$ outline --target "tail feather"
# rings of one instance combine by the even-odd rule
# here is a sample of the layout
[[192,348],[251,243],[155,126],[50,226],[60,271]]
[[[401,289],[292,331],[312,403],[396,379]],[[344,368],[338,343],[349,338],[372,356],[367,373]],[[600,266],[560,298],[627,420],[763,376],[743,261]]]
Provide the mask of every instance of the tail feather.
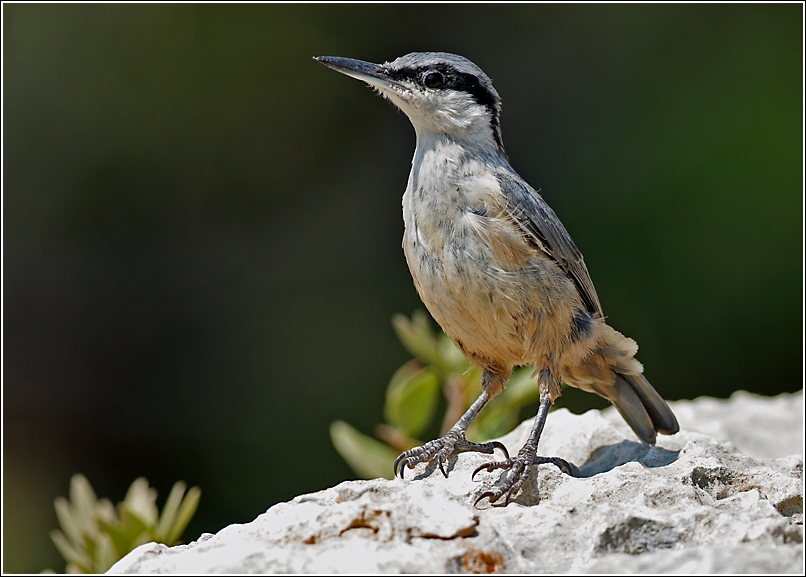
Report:
[[612,402],[615,407],[639,438],[646,443],[651,445],[655,443],[656,437],[656,430],[653,421],[640,396],[622,375],[616,373],[614,383],[603,387],[601,383],[594,383],[593,387],[596,393]]
[[669,435],[674,434],[679,430],[677,419],[666,402],[651,385],[643,375],[643,367],[634,357],[637,351],[637,343],[603,323],[602,339],[599,347],[594,349],[583,361],[573,366],[566,366],[563,370],[564,381],[569,385],[598,394],[611,402],[640,439],[649,444],[655,443],[657,433]]
[[679,430],[679,425],[675,416],[666,402],[651,385],[641,373],[634,375],[620,375],[632,388],[636,392],[653,424],[656,431],[662,434],[669,435],[676,434]]

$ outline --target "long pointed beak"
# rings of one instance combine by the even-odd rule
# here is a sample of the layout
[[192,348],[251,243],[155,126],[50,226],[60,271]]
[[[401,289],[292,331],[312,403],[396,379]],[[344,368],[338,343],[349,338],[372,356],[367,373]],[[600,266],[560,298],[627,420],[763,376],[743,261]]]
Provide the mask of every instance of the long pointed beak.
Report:
[[314,59],[328,67],[346,75],[363,81],[374,87],[381,89],[395,89],[399,91],[406,91],[407,89],[389,76],[381,65],[354,59],[328,56],[314,57]]

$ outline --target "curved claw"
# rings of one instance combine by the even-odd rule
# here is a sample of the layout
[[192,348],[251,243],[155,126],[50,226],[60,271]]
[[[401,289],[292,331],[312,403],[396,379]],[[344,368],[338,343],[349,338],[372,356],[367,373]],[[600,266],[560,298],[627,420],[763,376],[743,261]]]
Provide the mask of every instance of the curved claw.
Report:
[[561,465],[558,465],[563,472],[564,472],[570,476],[574,477],[573,471],[570,465],[567,461],[563,460],[558,460],[561,461]]
[[446,472],[444,468],[443,461],[443,457],[441,453],[437,456],[438,467],[441,472],[445,478],[448,478],[448,474]]
[[[474,508],[477,507],[478,503],[484,499],[486,498],[490,498],[495,496],[495,493],[491,491],[488,491],[483,493],[478,497],[474,503]],[[491,499],[490,501],[491,505],[493,503],[493,499]]]
[[512,465],[512,460],[508,458],[506,460],[500,461],[495,461],[484,464],[476,468],[471,476],[471,480],[475,479],[476,474],[482,470],[486,470],[487,472],[491,472],[496,469],[509,469]]
[[487,472],[491,472],[491,470],[486,464],[480,466],[475,469],[471,476],[471,481],[474,481],[475,479],[476,474],[480,471],[487,468]]
[[496,505],[496,503],[501,497],[505,493],[494,491],[488,491],[479,496],[474,503],[475,508],[481,500],[482,501],[484,498],[488,498],[491,507],[505,507],[509,504],[511,497],[514,492],[516,488],[514,487],[509,489],[506,493],[506,497],[505,501],[503,505]]
[[551,464],[556,466],[563,472],[570,476],[574,477],[573,471],[570,464],[566,461],[558,457],[535,457],[534,463],[535,465],[542,464]]
[[399,455],[395,461],[393,469],[395,476],[399,475],[402,480],[404,477],[404,473],[405,469],[408,464],[408,458],[407,451]]
[[410,451],[405,451],[398,455],[393,468],[395,475],[399,475],[402,480],[405,475],[407,466],[410,470],[412,466],[409,459],[411,458]]
[[511,459],[510,458],[508,451],[505,445],[502,443],[498,441],[492,441],[491,444],[493,447],[493,449],[498,448],[504,453],[506,461],[507,460]]
[[505,504],[504,502],[504,507],[508,506],[509,503],[512,495],[516,489],[516,488],[520,488],[515,485],[514,485],[507,491],[506,495]]

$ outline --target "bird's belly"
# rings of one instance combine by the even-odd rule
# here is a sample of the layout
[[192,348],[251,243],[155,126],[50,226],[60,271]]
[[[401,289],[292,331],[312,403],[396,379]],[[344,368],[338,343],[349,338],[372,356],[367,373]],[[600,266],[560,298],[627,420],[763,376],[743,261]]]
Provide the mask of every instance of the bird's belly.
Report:
[[559,356],[567,339],[574,311],[569,304],[568,292],[575,289],[554,262],[537,249],[533,250],[520,262],[505,261],[497,250],[477,234],[472,227],[463,226],[463,222],[455,222],[447,229],[450,234],[425,236],[418,226],[407,227],[404,248],[415,285],[426,307],[443,329],[471,359],[482,365],[486,363],[508,366],[540,363],[542,358]]

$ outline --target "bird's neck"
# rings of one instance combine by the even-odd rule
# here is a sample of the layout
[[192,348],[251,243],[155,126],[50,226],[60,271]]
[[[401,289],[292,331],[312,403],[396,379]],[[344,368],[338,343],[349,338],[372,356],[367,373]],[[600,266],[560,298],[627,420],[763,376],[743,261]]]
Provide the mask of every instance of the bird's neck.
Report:
[[417,137],[415,154],[413,160],[410,186],[425,186],[431,189],[450,187],[455,183],[473,176],[478,176],[494,167],[507,165],[507,160],[489,132],[483,133],[465,133],[461,139],[450,134],[421,130],[416,130]]
[[472,156],[495,157],[505,157],[503,149],[499,144],[493,132],[485,121],[479,120],[473,122],[470,126],[454,131],[435,131],[427,127],[414,125],[418,149],[424,150],[450,146],[457,152],[463,152]]

